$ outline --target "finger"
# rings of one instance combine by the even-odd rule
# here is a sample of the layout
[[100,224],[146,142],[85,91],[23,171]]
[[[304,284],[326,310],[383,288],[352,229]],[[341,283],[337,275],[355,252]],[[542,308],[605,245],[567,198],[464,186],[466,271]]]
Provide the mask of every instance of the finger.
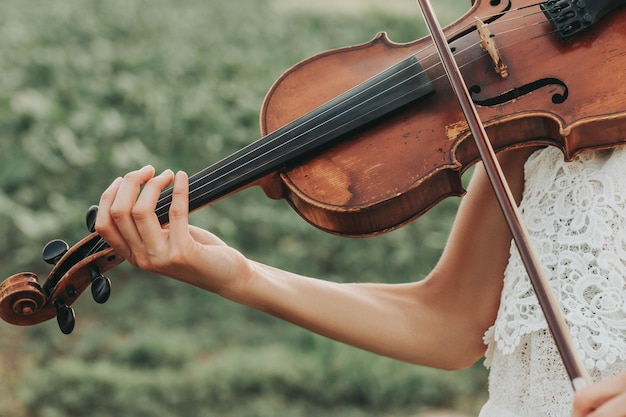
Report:
[[613,398],[609,401],[604,404],[596,410],[590,415],[592,416],[596,415],[601,416],[626,417],[626,392],[620,395]]
[[[604,406],[608,406],[616,399],[626,395],[626,373],[624,373],[591,385],[582,389],[576,393],[574,401],[574,412],[571,417],[580,417],[589,415],[592,411],[597,410]],[[616,414],[616,416],[621,416],[624,414]],[[606,415],[599,413],[597,415]],[[626,401],[626,398],[621,400]]]
[[135,223],[131,213],[141,189],[141,186],[148,182],[154,176],[154,168],[149,165],[139,170],[131,172],[125,175],[120,185],[115,198],[110,209],[110,216],[115,223],[123,239],[131,246],[141,243],[140,237],[135,225]]
[[188,222],[189,206],[189,185],[187,173],[180,171],[176,174],[172,194],[172,201],[169,213],[170,231],[172,239],[177,242],[181,242],[185,239],[189,237],[189,226]]
[[626,392],[621,393],[621,394],[611,398],[602,403],[600,406],[589,411],[588,413],[582,414],[582,416],[589,417],[626,417]]
[[626,392],[622,392],[619,396],[615,397],[610,401],[598,409],[601,415],[620,417],[626,417]]
[[126,242],[120,237],[119,232],[115,223],[110,216],[110,210],[123,178],[117,177],[113,182],[102,194],[99,202],[95,225],[95,230],[107,243],[113,247],[119,247]]
[[172,182],[173,176],[173,172],[168,169],[158,176],[151,179],[144,185],[143,189],[137,199],[131,213],[137,230],[142,241],[148,245],[159,242],[161,234],[161,224],[155,212],[156,206],[162,191]]

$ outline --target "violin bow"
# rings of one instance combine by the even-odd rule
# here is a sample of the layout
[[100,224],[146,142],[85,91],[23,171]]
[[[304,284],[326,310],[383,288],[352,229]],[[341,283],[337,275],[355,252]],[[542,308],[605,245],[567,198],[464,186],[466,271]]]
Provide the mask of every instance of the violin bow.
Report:
[[550,289],[521,218],[514,199],[487,134],[447,41],[429,0],[416,0],[421,10],[442,63],[466,119],[491,183],[525,267],[538,300],[566,369],[574,390],[578,390],[590,384],[590,379],[573,346],[572,338],[564,318],[556,300]]

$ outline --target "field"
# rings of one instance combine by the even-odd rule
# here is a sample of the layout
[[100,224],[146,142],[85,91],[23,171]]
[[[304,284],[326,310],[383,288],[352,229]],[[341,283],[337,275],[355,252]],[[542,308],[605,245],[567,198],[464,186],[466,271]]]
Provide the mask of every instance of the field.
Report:
[[[116,176],[146,164],[195,172],[258,138],[258,116],[266,91],[286,68],[320,51],[367,41],[383,30],[396,42],[407,42],[425,34],[413,2],[382,9],[372,0],[358,12],[354,7],[365,2],[305,2],[315,7],[296,7],[292,0],[239,0],[233,3],[215,0],[73,0],[59,1],[0,2],[0,234],[0,277],[33,270],[43,282],[50,268],[40,260],[41,248],[50,239],[61,238],[72,244],[85,237],[84,212]],[[446,372],[413,366],[383,358],[310,334],[285,323],[167,279],[143,273],[124,264],[107,274],[113,282],[113,295],[107,305],[95,305],[87,294],[76,303],[77,328],[69,337],[61,334],[53,320],[30,328],[0,323],[0,417],[142,416],[227,417],[415,417],[428,410],[452,410],[474,414],[484,399],[486,376],[481,364],[461,372]],[[284,202],[268,200],[259,189],[250,189],[221,201],[192,215],[194,224],[209,228],[250,257],[284,268],[330,280],[403,282],[422,278],[435,263],[444,244],[458,200],[448,200],[411,225],[374,239],[345,239],[318,231],[299,218]],[[442,7],[447,22],[465,10]]]

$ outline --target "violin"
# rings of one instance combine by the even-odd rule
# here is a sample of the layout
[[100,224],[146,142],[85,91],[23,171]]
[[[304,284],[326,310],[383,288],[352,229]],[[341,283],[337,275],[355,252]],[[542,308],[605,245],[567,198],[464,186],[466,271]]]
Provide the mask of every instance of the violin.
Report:
[[[460,176],[481,158],[472,134],[430,37],[403,44],[393,43],[381,32],[371,42],[324,52],[300,62],[283,74],[270,89],[262,106],[260,120],[262,138],[190,177],[190,211],[194,211],[250,186],[260,186],[269,198],[286,200],[307,222],[327,232],[347,236],[371,236],[389,231],[411,222],[446,197],[464,194]],[[626,0],[599,0],[592,2],[553,0],[537,3],[527,0],[476,0],[466,14],[444,29],[445,36],[496,152],[527,146],[549,145],[559,147],[568,161],[585,150],[609,148],[626,143],[626,82],[622,81],[626,58]],[[33,325],[55,317],[63,334],[71,333],[76,323],[72,305],[89,286],[96,302],[105,303],[111,294],[111,281],[102,274],[124,262],[94,231],[97,206],[87,211],[87,226],[91,233],[72,247],[60,240],[51,241],[43,250],[44,261],[54,265],[43,285],[32,272],[13,275],[0,284],[0,318],[15,325]],[[167,224],[172,195],[170,188],[162,193],[155,211],[161,224]]]

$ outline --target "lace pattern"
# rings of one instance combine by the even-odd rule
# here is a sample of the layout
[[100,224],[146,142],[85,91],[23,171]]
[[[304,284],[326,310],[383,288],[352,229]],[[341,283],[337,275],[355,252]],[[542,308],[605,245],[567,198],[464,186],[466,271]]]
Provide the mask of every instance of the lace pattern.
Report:
[[[585,153],[566,164],[559,149],[549,147],[534,153],[525,164],[526,184],[520,210],[553,292],[559,302],[574,339],[576,349],[594,379],[603,379],[626,369],[626,203],[622,190],[626,190],[626,148]],[[503,409],[510,410],[512,416],[569,416],[573,392],[571,386],[516,248],[512,245],[509,263],[506,270],[500,308],[496,322],[484,337],[488,345],[486,365],[491,366],[490,381],[490,401],[480,417],[494,416]]]

